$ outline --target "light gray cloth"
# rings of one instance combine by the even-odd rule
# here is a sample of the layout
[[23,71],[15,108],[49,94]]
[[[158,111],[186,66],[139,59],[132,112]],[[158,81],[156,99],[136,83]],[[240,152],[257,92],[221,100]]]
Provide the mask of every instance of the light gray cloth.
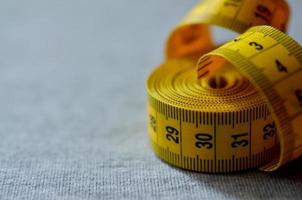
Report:
[[[179,21],[184,14],[198,1],[170,0],[154,0],[150,1],[132,0],[18,0],[1,0],[0,5],[0,184],[0,199],[227,199],[302,199],[302,163],[301,159],[275,173],[265,173],[254,170],[247,172],[221,175],[199,174],[173,168],[156,158],[149,147],[146,129],[146,103],[145,80],[153,68],[163,60],[163,44],[169,32]],[[292,0],[294,14],[290,32],[297,40],[302,41],[301,16],[302,1]],[[218,29],[215,35],[221,42],[229,38]]]

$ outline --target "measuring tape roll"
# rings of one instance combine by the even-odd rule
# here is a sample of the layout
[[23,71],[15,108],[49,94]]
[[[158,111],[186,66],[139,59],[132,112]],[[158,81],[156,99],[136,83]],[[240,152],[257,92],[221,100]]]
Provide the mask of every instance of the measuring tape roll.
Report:
[[[182,24],[171,35],[167,45],[167,61],[153,71],[147,82],[149,123],[148,130],[152,146],[156,154],[165,161],[175,166],[191,170],[203,172],[231,172],[256,167],[271,171],[296,158],[302,154],[302,134],[298,127],[302,122],[302,82],[299,84],[299,77],[302,77],[302,47],[288,36],[274,28],[267,26],[261,26],[253,27],[232,41],[201,57],[197,63],[196,57],[213,48],[211,40],[203,40],[210,36],[206,23],[220,25],[225,21],[224,27],[240,32],[250,25],[268,23],[282,30],[286,27],[289,11],[284,1],[220,0],[214,1],[206,1],[199,5],[190,13]],[[259,9],[259,5],[269,18],[260,17],[256,14]],[[246,7],[250,9],[248,13],[239,11]],[[230,14],[229,9],[237,10]],[[233,22],[228,23],[233,16]]]

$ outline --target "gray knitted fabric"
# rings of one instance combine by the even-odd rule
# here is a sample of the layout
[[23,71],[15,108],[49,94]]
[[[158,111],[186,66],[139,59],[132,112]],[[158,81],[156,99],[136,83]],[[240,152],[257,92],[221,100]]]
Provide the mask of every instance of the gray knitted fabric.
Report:
[[[224,174],[216,175],[193,173],[174,168],[157,159],[149,148],[146,129],[146,105],[145,80],[153,68],[163,60],[163,45],[166,37],[171,29],[197,0],[192,1],[174,0],[154,0],[150,1],[132,0],[29,0],[25,1],[3,0],[0,4],[0,97],[0,199],[227,199],[302,199],[302,159],[297,161],[275,173],[265,173],[254,170],[237,174]],[[290,34],[302,42],[301,16],[302,1],[292,0],[294,14]],[[216,29],[216,37],[220,41],[228,40],[229,36]]]

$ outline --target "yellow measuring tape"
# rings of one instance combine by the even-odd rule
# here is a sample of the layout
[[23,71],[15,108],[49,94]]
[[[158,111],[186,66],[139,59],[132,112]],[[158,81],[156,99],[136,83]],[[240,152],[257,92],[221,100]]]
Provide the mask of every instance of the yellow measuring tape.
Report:
[[[202,2],[193,9],[170,36],[167,45],[167,60],[152,72],[147,82],[148,100],[148,115],[149,119],[148,130],[152,146],[156,154],[166,162],[181,168],[203,172],[232,172],[257,167],[267,171],[272,171],[277,169],[282,165],[302,155],[302,47],[282,31],[286,30],[289,14],[289,9],[285,0],[209,0]],[[216,49],[211,39],[208,25],[218,25],[241,33],[246,31],[235,39]]]

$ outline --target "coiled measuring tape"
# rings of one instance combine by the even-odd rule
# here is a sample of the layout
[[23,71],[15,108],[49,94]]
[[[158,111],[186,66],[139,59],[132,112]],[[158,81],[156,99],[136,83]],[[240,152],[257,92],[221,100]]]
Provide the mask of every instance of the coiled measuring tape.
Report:
[[[147,82],[148,102],[148,131],[152,146],[156,154],[162,159],[168,163],[178,167],[194,171],[215,173],[220,172],[232,172],[257,167],[267,171],[272,171],[302,155],[302,47],[282,31],[286,30],[289,14],[289,9],[286,1],[280,0],[209,0],[202,2],[193,9],[170,36],[167,45],[167,60],[152,72]],[[235,39],[216,49],[211,39],[208,25],[218,25],[239,32],[246,32]]]

